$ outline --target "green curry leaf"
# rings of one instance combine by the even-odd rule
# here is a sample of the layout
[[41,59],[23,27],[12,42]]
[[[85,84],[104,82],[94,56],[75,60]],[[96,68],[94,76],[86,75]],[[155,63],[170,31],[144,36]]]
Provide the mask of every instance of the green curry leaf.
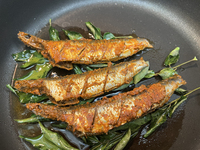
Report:
[[103,39],[109,40],[110,39],[123,38],[134,38],[131,36],[115,36],[111,33],[109,32],[105,32],[103,36]]
[[18,53],[12,54],[13,59],[16,61],[20,61],[25,62],[25,63],[21,65],[21,68],[26,68],[35,64],[42,64],[46,62],[48,62],[48,60],[43,57],[40,53],[35,50],[25,50],[23,51]]
[[95,39],[97,40],[101,40],[102,39],[101,30],[93,25],[91,22],[86,22],[86,25],[92,33]]
[[187,93],[187,90],[184,89],[179,87],[179,88],[176,89],[175,92],[180,95],[183,95]]
[[155,76],[155,72],[152,70],[148,70],[148,71],[144,78],[150,78],[154,76]]
[[178,100],[173,103],[169,110],[168,115],[169,117],[173,117],[172,116],[174,112],[180,105],[181,104],[185,101],[187,100],[187,96],[181,96]]
[[110,39],[115,39],[115,37],[112,33],[108,32],[105,32],[103,36],[103,39],[109,40]]
[[148,72],[149,68],[149,63],[147,60],[146,62],[148,65],[148,66],[143,69],[137,74],[133,77],[134,84],[136,84],[142,79],[143,79]]
[[57,30],[51,26],[51,18],[49,21],[50,25],[49,32],[50,40],[57,41],[59,41],[60,40],[59,35],[59,34],[58,30]]
[[146,138],[147,137],[151,134],[161,125],[167,120],[167,111],[168,113],[167,109],[168,110],[167,108],[163,109],[162,108],[155,111],[156,112],[151,113],[152,119],[150,123],[149,130],[145,133],[144,137]]
[[37,69],[33,70],[26,75],[22,77],[17,79],[18,80],[30,80],[42,78],[46,77],[48,72],[52,69],[52,65],[49,63],[45,63],[43,64],[38,64],[37,63],[36,68]]
[[19,123],[37,123],[39,121],[50,121],[50,119],[44,118],[40,116],[33,114],[31,117],[23,119],[15,119],[15,121],[17,121]]
[[124,136],[116,146],[114,149],[115,150],[123,150],[123,149],[127,144],[130,139],[131,135],[131,129],[129,128],[127,132]]
[[172,68],[165,68],[161,70],[161,71],[158,73],[159,77],[160,75],[163,80],[168,78],[176,74],[179,74]]
[[47,129],[39,122],[40,127],[42,132],[42,134],[38,136],[30,138],[26,137],[20,135],[20,138],[22,138],[27,141],[31,143],[34,147],[44,150],[51,149],[62,150],[66,150],[64,149],[68,150],[69,149],[74,150],[78,150],[78,149],[73,147],[59,134],[55,132],[53,132]]
[[173,50],[172,50],[165,60],[164,65],[167,66],[171,66],[169,65],[174,64],[178,61],[179,57],[179,53],[180,47],[177,47]]
[[65,30],[63,29],[64,32],[67,37],[71,40],[78,40],[83,39],[83,37],[80,33],[72,31]]

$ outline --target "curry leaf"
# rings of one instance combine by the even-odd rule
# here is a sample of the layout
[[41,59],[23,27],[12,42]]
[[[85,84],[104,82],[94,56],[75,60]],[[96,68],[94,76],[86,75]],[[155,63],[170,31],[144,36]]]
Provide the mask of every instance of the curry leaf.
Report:
[[42,78],[46,77],[48,72],[52,69],[52,65],[49,63],[45,63],[43,64],[38,64],[37,63],[36,68],[37,69],[33,70],[26,75],[22,77],[17,79],[18,80],[30,80]]
[[94,136],[88,136],[86,140],[86,141],[89,145],[93,145],[99,143],[99,138],[98,140],[97,136],[93,135]]
[[114,89],[113,91],[123,90],[124,89],[128,87],[132,84],[133,84],[134,81],[132,80],[130,83],[126,84],[124,84],[118,88]]
[[50,40],[57,41],[59,41],[60,40],[59,35],[59,34],[58,30],[57,30],[51,26],[51,18],[49,21],[50,25],[49,32]]
[[114,150],[123,150],[123,149],[127,144],[130,139],[131,135],[131,130],[130,127],[125,135],[116,146]]
[[59,134],[55,132],[53,132],[47,129],[39,122],[40,127],[42,131],[42,134],[38,136],[30,138],[29,137],[21,136],[20,134],[20,138],[22,138],[27,141],[31,143],[33,146],[42,150],[52,149],[61,150],[66,149],[77,150],[79,150],[73,147]]
[[58,122],[60,123],[56,122],[58,123],[53,123],[51,124],[54,128],[55,127],[63,129],[66,129],[68,125],[66,122]]
[[95,39],[97,40],[101,40],[102,39],[101,30],[93,25],[91,22],[86,22],[86,25],[92,33]]
[[82,100],[76,105],[83,105],[81,104],[91,103],[94,99],[95,98],[91,98],[86,100]]
[[80,69],[78,65],[74,64],[73,67],[74,65],[74,70],[76,74],[82,74],[83,73],[81,69]]
[[178,74],[177,73],[173,68],[165,68],[163,69],[158,73],[159,77],[160,75],[163,80],[168,78],[174,75],[174,74]]
[[176,89],[175,92],[180,95],[183,95],[187,93],[187,90],[184,89],[179,87],[179,88]]
[[67,37],[71,40],[78,40],[83,39],[83,37],[80,33],[72,31],[65,30],[63,29],[64,32]]
[[23,51],[18,53],[12,54],[13,59],[16,61],[21,61],[26,62],[20,66],[22,67],[20,68],[26,68],[32,65],[37,64],[42,64],[46,62],[48,62],[48,60],[43,57],[40,53],[35,50],[25,50]]
[[112,33],[108,32],[105,32],[103,36],[103,39],[109,40],[110,39],[115,39],[115,37]]
[[185,101],[187,100],[187,96],[182,96],[177,100],[179,101],[177,101],[173,104],[172,105],[169,110],[168,115],[170,117],[172,117],[172,115],[174,112],[180,105],[181,104]]
[[148,66],[143,69],[137,74],[133,77],[134,84],[136,84],[142,79],[143,79],[148,72],[149,68],[149,63],[147,60],[146,62],[148,65]]
[[88,65],[93,68],[98,68],[107,67],[109,65],[107,64],[90,64],[92,65]]
[[152,70],[148,70],[148,71],[144,78],[150,78],[156,75],[154,71]]
[[27,137],[20,135],[19,137],[29,142],[33,145],[33,147],[37,148],[41,150],[45,150],[49,149],[50,150],[50,149],[61,150],[61,148],[59,148],[54,144],[47,139],[45,138],[44,134],[41,134],[41,135],[34,137]]
[[102,149],[107,150],[111,148],[123,138],[124,134],[125,133],[112,132],[111,133],[102,135],[100,136],[98,136],[100,140],[99,141],[99,142],[93,145],[92,146],[91,150],[98,150]]
[[151,113],[152,119],[150,123],[149,130],[145,133],[144,137],[146,138],[147,137],[151,134],[161,125],[167,120],[167,116],[168,108],[162,109],[162,108],[155,111],[156,112]]
[[92,71],[94,70],[87,65],[82,65],[83,68],[88,71]]
[[178,61],[179,57],[179,52],[180,48],[178,47],[177,47],[173,50],[172,50],[165,60],[164,65],[167,66],[171,66],[169,65],[174,64]]
[[42,123],[39,122],[39,123],[41,130],[45,137],[47,139],[57,146],[57,147],[65,149],[68,149],[77,150],[77,149],[73,147],[59,134],[55,132],[53,132],[45,128],[42,124]]
[[123,38],[134,38],[131,36],[115,36],[111,33],[109,32],[105,32],[103,36],[103,39],[109,40],[110,39]]
[[151,120],[151,116],[152,115],[148,114],[142,117],[127,123],[111,130],[110,132],[113,132],[122,130],[126,130],[130,128],[132,133],[136,132],[138,129],[139,128],[143,125],[147,123]]
[[19,123],[37,123],[39,121],[50,121],[50,119],[44,118],[40,116],[33,114],[31,117],[23,119],[15,119],[15,121],[17,121]]

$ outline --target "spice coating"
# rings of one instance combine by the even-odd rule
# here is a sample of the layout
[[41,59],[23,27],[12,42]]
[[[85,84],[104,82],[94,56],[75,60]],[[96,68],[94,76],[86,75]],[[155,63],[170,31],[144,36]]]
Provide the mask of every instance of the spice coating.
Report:
[[53,102],[57,104],[64,105],[75,104],[79,102],[78,98],[81,97],[87,99],[98,96],[104,93],[112,90],[119,87],[124,84],[130,82],[137,73],[138,73],[144,68],[148,66],[148,65],[142,58],[138,60],[134,60],[127,62],[123,62],[116,65],[92,71],[87,72],[82,74],[70,75],[64,77],[56,78],[48,78],[33,80],[19,80],[15,81],[15,88],[22,92],[35,94],[38,95],[46,94]]
[[43,117],[66,122],[68,123],[68,129],[72,130],[77,136],[81,136],[89,134],[99,134],[106,133],[110,130],[114,128],[124,124],[130,121],[138,118],[162,106],[169,100],[175,89],[182,85],[187,83],[178,75],[174,75],[174,76],[154,84],[147,87],[143,85],[128,92],[117,95],[110,98],[104,97],[103,99],[93,103],[76,106],[66,107],[52,106],[39,103],[32,103],[26,104],[26,107],[34,112],[34,113]]
[[41,53],[45,58],[49,59],[50,63],[54,66],[69,70],[73,69],[72,63],[81,64],[107,63],[108,62],[112,61],[116,61],[133,55],[142,50],[145,48],[151,48],[153,47],[147,40],[142,38],[124,39],[97,40],[86,39],[82,40],[70,40],[50,41],[44,40],[29,34],[23,32],[19,32],[18,34],[18,38],[28,46],[29,46],[38,50],[42,52]]

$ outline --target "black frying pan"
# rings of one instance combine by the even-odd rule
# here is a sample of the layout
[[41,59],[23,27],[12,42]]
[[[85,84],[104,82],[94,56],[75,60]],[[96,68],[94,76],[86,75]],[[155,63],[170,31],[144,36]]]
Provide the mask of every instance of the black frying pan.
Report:
[[[71,27],[77,27],[87,31],[84,22],[89,21],[101,28],[102,31],[109,31],[116,34],[122,34],[127,35],[133,33],[141,37],[145,37],[154,43],[154,50],[149,51],[142,55],[145,59],[150,61],[151,69],[158,71],[162,68],[163,61],[170,51],[177,46],[181,47],[179,63],[186,61],[196,56],[200,59],[200,10],[199,12],[200,2],[197,0],[149,0],[133,1],[123,0],[119,1],[99,0],[92,0],[80,1],[76,0],[60,1],[47,0],[35,1],[17,0],[19,1],[9,0],[5,1],[1,0],[0,5],[0,54],[1,85],[0,94],[1,98],[0,113],[0,149],[8,150],[17,149],[27,149],[23,142],[18,136],[19,129],[17,123],[13,121],[15,115],[13,110],[15,103],[12,98],[10,91],[6,88],[6,84],[10,83],[14,72],[16,63],[12,59],[11,54],[23,50],[24,44],[17,39],[17,35],[18,31],[23,31],[34,35],[47,25],[49,19],[51,18],[54,25],[62,28]],[[164,150],[171,149],[175,150],[180,149],[190,149],[195,150],[200,149],[200,96],[197,91],[178,109],[172,119],[169,119],[165,124],[160,127],[158,131],[146,139],[139,136],[129,143],[127,148],[132,149],[160,149]],[[200,86],[200,61],[186,65],[179,70],[179,74],[188,82],[185,87],[188,89],[193,89]],[[44,33],[39,36],[45,37]]]

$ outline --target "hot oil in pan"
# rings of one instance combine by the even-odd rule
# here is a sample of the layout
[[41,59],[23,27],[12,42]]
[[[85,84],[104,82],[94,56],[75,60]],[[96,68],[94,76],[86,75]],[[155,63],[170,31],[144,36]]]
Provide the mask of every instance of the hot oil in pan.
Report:
[[[175,118],[173,118],[168,121],[168,127],[166,124],[160,128],[160,130],[155,133],[147,139],[142,138],[142,134],[145,129],[145,128],[134,139],[134,141],[130,141],[126,148],[128,148],[132,149],[133,147],[137,149],[145,149],[149,147],[155,147],[150,144],[160,140],[158,139],[160,138],[159,134],[164,134],[166,129],[169,128],[170,124],[173,124],[173,122]],[[25,105],[20,103],[17,97],[13,94],[11,94],[11,110],[12,118],[16,119],[20,119],[27,118],[31,116],[32,112],[26,109]],[[23,135],[29,137],[34,137],[40,134],[41,134],[40,128],[39,127],[37,123],[33,124],[20,124],[16,122],[14,122],[17,131],[19,135]],[[48,77],[52,77],[63,76],[70,74],[72,74],[75,72],[73,70],[69,71],[55,67],[49,72]],[[145,49],[146,50],[142,51],[135,55],[119,61],[117,62],[125,61],[129,61],[133,59],[139,59],[142,55],[142,57],[146,57],[145,60],[148,60],[150,51],[155,52],[155,50]],[[30,70],[31,69],[27,70],[20,69],[20,65],[17,65],[13,76],[13,80],[27,74]],[[96,98],[95,99],[94,101],[100,100],[103,96],[107,96],[110,97],[115,95],[121,92],[124,92],[133,89],[136,85],[132,85],[127,88],[127,89],[115,92],[110,92]],[[66,30],[78,32],[82,34],[85,38],[89,38],[90,37],[88,32],[80,28],[76,27],[69,27],[64,29],[66,29]],[[49,26],[45,26],[36,36],[37,36],[44,39],[49,39],[49,35],[48,30],[49,30]],[[178,132],[175,131],[178,131],[181,127],[181,122],[179,121],[176,125],[177,126],[173,126],[172,133],[173,138],[168,137],[164,136],[163,138],[173,139],[178,136]],[[64,34],[61,27],[54,25],[53,26],[59,31],[60,38],[63,40],[67,38]],[[70,139],[75,139],[76,137],[71,134],[67,133],[68,131],[64,130],[60,130],[62,135],[66,135],[66,133],[69,137],[68,141],[70,142]],[[154,78],[156,79],[147,80],[143,81],[139,84],[137,86],[141,84],[148,84],[155,83],[158,79]],[[26,142],[22,141],[28,149],[33,149],[33,147],[30,143]],[[89,148],[87,146],[79,143],[79,148],[85,149]],[[49,128],[51,128],[51,126],[49,122],[44,122],[44,125]],[[181,117],[185,116],[181,114],[176,116],[177,117]],[[135,34],[132,34],[133,37],[139,37]],[[154,45],[156,43],[154,43],[150,41],[150,43]],[[78,65],[80,66],[82,70],[84,70],[81,66],[82,65]],[[161,145],[165,143],[157,143]],[[121,35],[114,34],[114,35],[119,36]],[[182,120],[182,118],[179,118],[179,120]],[[74,142],[70,143],[73,145]],[[28,49],[27,47],[24,49]],[[183,112],[182,110],[181,113]]]

